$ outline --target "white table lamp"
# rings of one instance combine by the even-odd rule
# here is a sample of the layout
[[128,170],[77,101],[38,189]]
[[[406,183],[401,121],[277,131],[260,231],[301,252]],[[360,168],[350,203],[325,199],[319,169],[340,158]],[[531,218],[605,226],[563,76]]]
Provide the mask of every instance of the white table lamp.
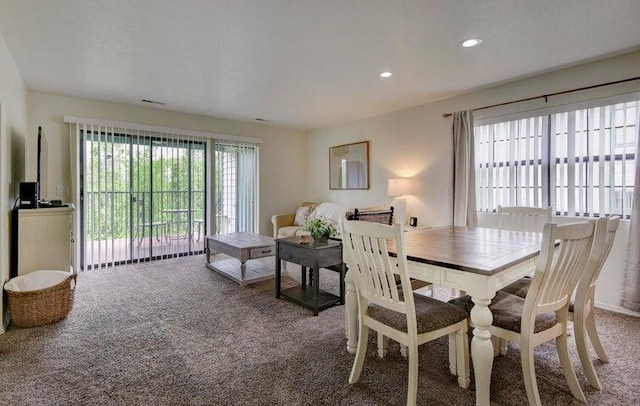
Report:
[[388,179],[388,188],[387,195],[391,197],[396,197],[393,204],[396,223],[406,224],[406,198],[402,198],[402,196],[412,195],[412,188],[411,179],[407,178]]

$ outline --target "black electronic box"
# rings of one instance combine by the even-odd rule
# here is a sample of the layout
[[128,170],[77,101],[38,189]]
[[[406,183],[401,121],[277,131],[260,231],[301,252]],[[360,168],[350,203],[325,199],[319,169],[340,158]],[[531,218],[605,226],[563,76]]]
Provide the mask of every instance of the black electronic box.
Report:
[[38,208],[39,197],[38,194],[38,182],[20,182],[19,207],[22,209],[31,209]]

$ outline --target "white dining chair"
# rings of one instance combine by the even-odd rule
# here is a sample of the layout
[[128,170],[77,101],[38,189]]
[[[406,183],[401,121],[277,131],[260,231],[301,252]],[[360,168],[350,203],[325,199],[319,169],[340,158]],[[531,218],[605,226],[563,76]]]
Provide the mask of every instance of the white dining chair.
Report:
[[538,207],[510,206],[508,207],[498,206],[497,212],[498,218],[498,228],[505,230],[531,232],[541,232],[543,228],[544,224],[551,222],[552,214],[552,207]]
[[[573,396],[584,403],[585,398],[572,366],[568,350],[567,335],[568,312],[571,296],[582,273],[585,269],[594,237],[594,224],[589,222],[562,225],[548,223],[544,226],[540,257],[526,298],[499,291],[489,307],[493,316],[493,323],[490,329],[492,335],[520,345],[522,365],[525,387],[530,405],[541,405],[535,372],[534,357],[534,348],[543,343],[555,339],[563,373]],[[467,296],[450,301],[470,312],[473,306],[471,298]],[[559,240],[559,247],[554,247]]]
[[612,216],[607,219],[599,219],[598,223],[605,221],[606,225],[600,224],[601,229],[606,227],[604,235],[596,236],[599,240],[594,239],[594,244],[589,261],[593,262],[592,266],[589,266],[577,285],[575,300],[569,311],[570,320],[573,320],[576,345],[582,366],[591,385],[598,390],[602,390],[602,385],[595,370],[589,351],[587,343],[587,335],[590,340],[600,360],[606,363],[608,359],[598,335],[595,322],[595,313],[593,309],[596,285],[601,270],[611,250],[620,221],[620,216]]
[[[352,220],[357,221],[366,221],[389,225],[393,225],[394,215],[393,217],[394,207],[392,206],[388,209],[381,207],[372,207],[361,209],[355,208]],[[383,334],[379,332],[377,342],[378,353],[380,358],[384,358],[386,356],[388,345],[388,340]],[[411,285],[413,290],[419,289],[430,286],[428,294],[431,296],[433,295],[433,288],[431,283],[418,280],[411,279]],[[409,356],[408,355],[406,346],[401,346],[401,354],[405,357]],[[401,283],[399,275],[396,273],[395,278],[396,285],[400,287]],[[345,313],[345,323],[348,323],[348,314]]]
[[[569,305],[569,320],[573,322],[576,344],[581,363],[591,385],[598,390],[602,390],[602,385],[598,377],[589,352],[587,341],[588,337],[600,360],[606,363],[608,359],[598,335],[595,320],[595,313],[593,309],[597,281],[604,264],[611,250],[620,221],[620,216],[615,215],[608,218],[597,219],[596,229],[605,230],[595,234],[592,248],[589,257],[589,261],[592,265],[588,266],[580,279],[576,288],[575,300]],[[502,290],[526,299],[531,280],[524,278]],[[501,352],[504,353],[506,344],[501,343]]]
[[[469,355],[467,331],[467,314],[463,309],[413,292],[407,272],[407,262],[404,246],[404,233],[400,224],[391,226],[368,222],[346,220],[341,223],[344,257],[355,286],[358,306],[358,324],[359,328],[356,354],[349,380],[351,384],[358,382],[364,364],[370,328],[408,347],[409,376],[407,400],[407,405],[412,406],[416,404],[418,376],[418,345],[448,335],[450,341],[456,343],[449,348],[455,348],[455,355],[450,357],[450,371],[458,376],[458,384],[465,389],[469,386]],[[397,257],[393,258],[389,253],[387,245],[389,240],[395,241]],[[401,287],[397,287],[395,281],[395,274],[400,275]]]
[[[532,232],[541,232],[545,224],[551,222],[552,216],[552,210],[551,206],[543,207],[511,206],[501,206],[499,205],[497,209],[497,228],[502,230]],[[531,279],[529,276],[520,281],[515,282],[509,289],[518,290],[523,286],[528,285]],[[465,292],[452,289],[450,295],[453,297],[460,296],[464,296]],[[530,273],[533,273],[535,267],[531,267]],[[502,343],[503,348],[506,344]],[[499,345],[496,342],[496,347]]]
[[[503,230],[533,232],[541,232],[545,224],[551,222],[552,216],[552,210],[551,206],[543,207],[509,206],[508,207],[498,206],[497,212],[498,216],[498,228]],[[525,298],[527,288],[531,281],[531,276],[526,276],[504,288],[502,290]],[[501,347],[504,348],[507,344],[502,342]],[[535,269],[535,265],[531,269],[532,274]]]

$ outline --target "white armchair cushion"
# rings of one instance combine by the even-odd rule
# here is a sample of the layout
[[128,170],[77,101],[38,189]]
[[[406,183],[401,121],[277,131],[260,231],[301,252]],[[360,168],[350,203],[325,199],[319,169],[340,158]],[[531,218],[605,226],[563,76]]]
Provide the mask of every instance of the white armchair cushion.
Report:
[[286,226],[278,229],[278,233],[277,238],[285,238],[295,236],[297,232],[304,229],[304,227],[298,226]]

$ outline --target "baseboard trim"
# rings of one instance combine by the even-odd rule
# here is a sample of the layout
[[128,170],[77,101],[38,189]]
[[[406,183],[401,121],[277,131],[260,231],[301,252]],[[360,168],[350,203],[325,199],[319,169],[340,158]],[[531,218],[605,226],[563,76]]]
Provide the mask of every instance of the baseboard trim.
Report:
[[639,317],[640,317],[640,313],[629,310],[620,306],[613,306],[609,304],[596,302],[594,305],[595,307],[614,312],[632,316]]

